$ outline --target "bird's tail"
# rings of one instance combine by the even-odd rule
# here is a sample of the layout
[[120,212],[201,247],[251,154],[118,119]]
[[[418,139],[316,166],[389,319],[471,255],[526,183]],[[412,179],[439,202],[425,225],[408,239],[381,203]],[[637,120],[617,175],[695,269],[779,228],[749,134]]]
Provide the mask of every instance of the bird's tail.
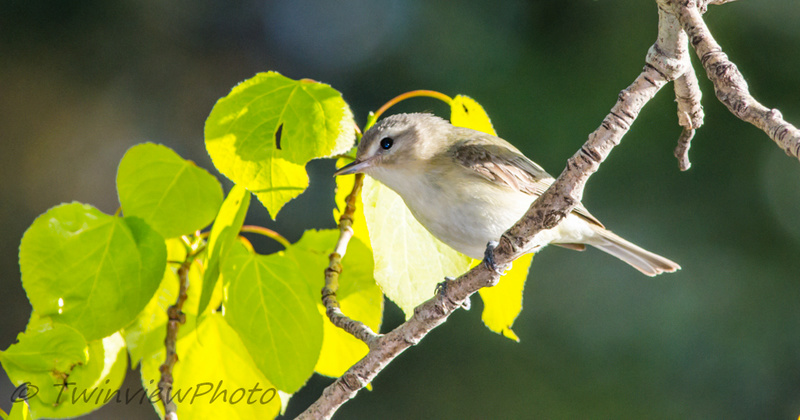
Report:
[[678,264],[666,258],[648,251],[622,238],[610,231],[597,226],[595,230],[599,234],[586,243],[614,256],[627,263],[641,272],[649,276],[654,276],[663,272],[673,272],[681,268]]

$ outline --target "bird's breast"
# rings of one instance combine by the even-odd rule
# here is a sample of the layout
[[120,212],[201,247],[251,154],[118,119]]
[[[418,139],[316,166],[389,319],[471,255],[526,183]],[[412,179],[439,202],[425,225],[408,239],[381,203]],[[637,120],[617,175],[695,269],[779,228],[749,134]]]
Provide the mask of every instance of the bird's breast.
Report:
[[447,172],[434,172],[404,171],[406,176],[398,176],[394,173],[387,177],[377,172],[374,177],[399,194],[416,219],[437,238],[454,249],[473,258],[482,258],[487,242],[496,240],[526,212],[534,197],[485,180],[477,176]]

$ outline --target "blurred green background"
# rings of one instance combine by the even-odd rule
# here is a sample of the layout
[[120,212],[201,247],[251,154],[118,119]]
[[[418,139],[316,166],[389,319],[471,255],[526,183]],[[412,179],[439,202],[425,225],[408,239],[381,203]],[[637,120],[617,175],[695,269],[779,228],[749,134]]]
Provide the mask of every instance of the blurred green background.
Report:
[[[112,214],[118,206],[114,183],[116,167],[126,148],[143,141],[163,143],[215,173],[203,145],[203,124],[215,101],[240,81],[261,71],[276,70],[291,78],[314,78],[341,90],[362,125],[368,112],[399,93],[420,88],[466,94],[481,102],[492,117],[496,130],[555,175],[606,115],[620,91],[635,78],[656,35],[657,11],[654,0],[458,2],[347,0],[220,1],[44,1],[4,0],[0,5],[0,264],[2,287],[0,348],[7,348],[24,328],[31,310],[20,283],[16,252],[23,232],[36,216],[58,203],[79,200]],[[715,100],[711,86],[700,71],[706,118],[691,147],[692,170],[681,174],[672,153],[679,132],[671,84],[649,103],[621,144],[589,183],[583,203],[612,230],[642,246],[681,263],[681,272],[651,279],[595,249],[580,254],[553,246],[536,256],[525,294],[524,310],[514,326],[522,341],[518,344],[487,331],[481,324],[479,299],[400,357],[375,379],[373,392],[364,391],[341,408],[336,418],[790,418],[800,415],[800,169],[760,131],[736,119]],[[779,108],[787,120],[800,126],[800,4],[795,0],[737,2],[712,8],[705,17],[715,36],[746,77],[752,93],[767,106]],[[311,190],[285,207],[275,223],[255,200],[248,221],[273,228],[295,241],[306,228],[332,228],[332,161],[310,163]],[[157,418],[149,405],[108,405],[88,418]],[[332,380],[316,376],[290,403],[287,417],[301,412]],[[393,111],[434,111],[446,117],[446,109],[431,99],[413,99]],[[12,383],[0,372],[0,408],[9,409]],[[389,304],[385,320],[388,328],[402,321],[399,310]],[[124,385],[136,390],[139,376],[131,372]],[[256,243],[262,253],[277,250],[273,243]]]

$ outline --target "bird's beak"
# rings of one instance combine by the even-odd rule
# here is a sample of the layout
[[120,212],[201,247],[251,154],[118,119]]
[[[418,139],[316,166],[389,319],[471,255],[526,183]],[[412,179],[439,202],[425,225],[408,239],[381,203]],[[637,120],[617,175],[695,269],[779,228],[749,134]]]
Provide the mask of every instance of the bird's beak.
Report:
[[356,160],[339,169],[332,175],[336,176],[345,175],[360,173],[372,165],[372,160],[366,160],[362,161]]

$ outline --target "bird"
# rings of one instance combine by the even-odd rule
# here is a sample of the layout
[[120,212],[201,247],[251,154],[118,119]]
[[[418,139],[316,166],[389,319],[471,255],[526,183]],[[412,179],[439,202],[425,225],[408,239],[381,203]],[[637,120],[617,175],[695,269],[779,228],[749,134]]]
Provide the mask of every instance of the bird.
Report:
[[[335,176],[363,173],[382,183],[400,196],[416,220],[434,236],[453,249],[475,259],[483,259],[488,244],[497,242],[503,233],[522,217],[533,202],[554,182],[554,178],[507,141],[499,137],[469,128],[454,126],[449,121],[429,113],[404,113],[389,116],[379,121],[366,131],[358,145],[355,160],[336,171]],[[642,248],[611,232],[580,203],[556,227],[538,232],[525,253],[534,253],[551,244],[582,251],[589,245],[620,259],[646,275],[651,276],[680,269],[677,263]]]

